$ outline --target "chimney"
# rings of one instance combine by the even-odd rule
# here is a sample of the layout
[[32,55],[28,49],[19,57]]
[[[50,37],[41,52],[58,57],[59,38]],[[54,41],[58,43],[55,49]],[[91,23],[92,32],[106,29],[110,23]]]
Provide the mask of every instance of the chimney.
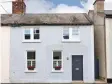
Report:
[[24,0],[14,0],[16,1],[12,1],[12,13],[15,14],[24,14],[26,11],[26,4],[25,6]]
[[95,0],[94,5],[93,3],[94,7],[94,12],[97,13],[104,13],[104,1],[106,0]]

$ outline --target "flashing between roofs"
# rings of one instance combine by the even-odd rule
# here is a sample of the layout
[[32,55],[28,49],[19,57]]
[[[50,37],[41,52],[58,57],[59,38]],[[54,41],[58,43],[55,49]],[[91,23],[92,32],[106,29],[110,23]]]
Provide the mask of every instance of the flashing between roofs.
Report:
[[93,24],[89,17],[86,13],[66,13],[62,14],[56,13],[58,14],[2,14],[1,17],[1,25],[4,26],[11,26],[16,25],[20,26],[25,25],[23,26],[27,25],[25,26],[30,25],[28,26],[32,25],[30,26],[35,25],[91,25]]
[[107,18],[112,18],[112,10],[105,10],[106,19]]

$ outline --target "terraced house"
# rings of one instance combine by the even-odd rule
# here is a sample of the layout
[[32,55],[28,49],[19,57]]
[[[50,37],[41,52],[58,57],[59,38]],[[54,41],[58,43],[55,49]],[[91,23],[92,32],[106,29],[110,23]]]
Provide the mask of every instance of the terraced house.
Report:
[[[104,0],[96,0],[94,4],[94,11],[89,11],[88,15],[85,13],[81,13],[49,14],[29,14],[25,13],[26,9],[26,6],[23,0],[21,1],[16,1],[12,3],[12,8],[13,14],[2,14],[1,17],[2,34],[5,38],[2,38],[2,61],[6,67],[2,66],[2,83],[70,83],[76,81],[80,81],[84,83],[94,83],[99,79],[104,82],[106,83],[107,81],[107,66],[106,64],[108,60],[106,60],[106,56],[105,35],[105,31],[104,33],[105,28],[104,19],[105,15],[104,10]],[[19,5],[22,4],[21,6]]]

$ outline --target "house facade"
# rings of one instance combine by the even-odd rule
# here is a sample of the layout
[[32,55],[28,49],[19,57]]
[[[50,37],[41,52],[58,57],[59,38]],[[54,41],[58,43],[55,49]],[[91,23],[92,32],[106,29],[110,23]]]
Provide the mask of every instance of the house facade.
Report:
[[58,14],[22,14],[26,11],[25,5],[22,0],[22,2],[24,6],[22,10],[18,5],[21,3],[15,2],[13,4],[13,11],[11,12],[15,13],[10,15],[6,14],[2,14],[1,19],[1,26],[2,31],[1,34],[5,37],[3,38],[2,39],[2,64],[5,64],[5,66],[2,66],[2,82],[5,83],[60,83],[70,83],[74,81],[82,81],[85,83],[94,83],[96,79],[100,79],[106,82],[111,82],[112,78],[111,71],[112,71],[111,64],[111,17],[111,11],[104,11],[104,0],[96,0],[94,4],[94,11],[89,11],[88,15],[84,13]]
[[[2,15],[2,25],[5,26],[10,26],[10,71],[10,82],[13,83],[41,83],[46,82],[44,83],[51,82],[62,82],[70,83],[70,82],[79,80],[84,82],[91,83],[95,82],[94,73],[94,31],[93,26],[88,17],[86,17],[86,14],[47,14],[40,15],[36,14],[29,15],[27,14],[25,15],[19,15],[15,17],[17,18],[12,19],[8,19],[8,15]],[[20,17],[24,17],[15,25],[14,21],[18,20],[19,16]],[[12,18],[16,16],[12,15]],[[32,19],[32,22],[30,22],[30,19]]]

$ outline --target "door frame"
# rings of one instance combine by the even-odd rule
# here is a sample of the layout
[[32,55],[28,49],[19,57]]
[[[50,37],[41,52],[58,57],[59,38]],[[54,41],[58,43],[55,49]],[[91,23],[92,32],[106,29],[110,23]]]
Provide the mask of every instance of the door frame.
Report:
[[[83,63],[82,61],[83,64],[84,60],[83,55],[71,55],[71,72],[73,70],[72,65],[72,57],[75,56],[81,56],[82,58]],[[73,79],[72,77],[72,81],[84,81],[84,72],[83,67],[84,67],[82,63],[82,72],[83,70],[82,76],[83,76],[82,80],[73,80]],[[73,75],[74,74],[70,75],[73,76]]]

